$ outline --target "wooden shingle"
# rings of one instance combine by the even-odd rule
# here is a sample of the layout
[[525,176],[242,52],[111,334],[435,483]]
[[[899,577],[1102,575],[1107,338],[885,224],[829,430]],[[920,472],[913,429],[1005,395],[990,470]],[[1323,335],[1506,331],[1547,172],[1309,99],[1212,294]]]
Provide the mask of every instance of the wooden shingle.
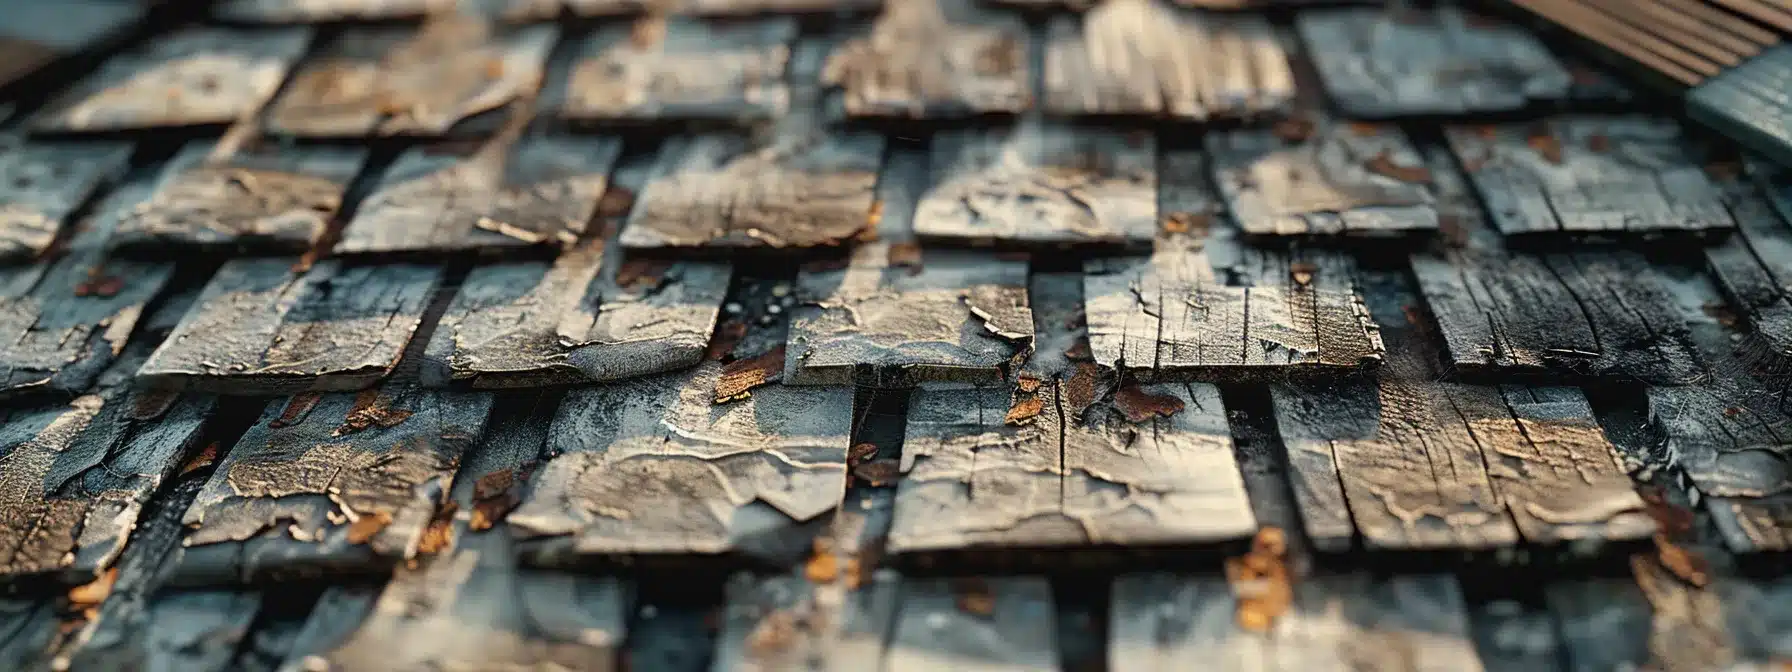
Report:
[[847,40],[830,55],[820,75],[820,82],[839,91],[842,106],[847,116],[869,118],[935,119],[1018,113],[1030,107],[1032,100],[1028,45],[1030,37],[1025,25],[1017,18],[981,10],[968,0],[893,0],[866,33]]
[[[1417,149],[1397,126],[1347,123],[1311,118],[1284,122],[1278,130],[1241,130],[1211,134],[1205,139],[1215,186],[1233,218],[1247,235],[1269,237],[1352,238],[1389,238],[1430,234],[1439,225],[1433,197],[1428,188],[1430,176]],[[1198,161],[1198,155],[1166,155],[1166,174],[1172,165]],[[1199,189],[1192,181],[1174,185],[1182,189]]]
[[300,57],[310,39],[310,30],[298,28],[251,31],[229,31],[213,28],[195,28],[153,40],[129,53],[107,61],[97,72],[80,81],[31,121],[33,130],[53,132],[101,132],[228,124],[256,111],[274,95],[290,68]]
[[[0,261],[19,262],[36,257],[47,251],[76,210],[104,184],[122,175],[132,152],[128,144],[107,142],[91,143],[28,141],[14,136],[0,136]],[[113,207],[127,204],[114,202]]]
[[588,122],[711,121],[743,122],[781,118],[790,107],[790,91],[786,76],[798,30],[790,16],[730,23],[681,18],[647,17],[632,23],[599,28],[579,48],[579,56],[570,69],[567,95],[560,113],[565,119]]

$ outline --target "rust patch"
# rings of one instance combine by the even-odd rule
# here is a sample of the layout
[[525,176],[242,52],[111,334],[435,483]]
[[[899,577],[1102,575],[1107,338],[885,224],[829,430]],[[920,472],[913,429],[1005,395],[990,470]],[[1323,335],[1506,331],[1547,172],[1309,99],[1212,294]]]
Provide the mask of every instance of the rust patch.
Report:
[[392,518],[389,513],[380,511],[363,514],[349,526],[347,533],[347,541],[352,544],[367,544],[392,522]]
[[867,225],[866,229],[874,233],[882,221],[884,205],[881,199],[875,199],[872,203],[867,215]]
[[1403,166],[1396,163],[1389,152],[1383,151],[1365,163],[1365,169],[1372,173],[1407,183],[1422,184],[1429,184],[1433,178],[1426,167]]
[[1653,537],[1656,549],[1655,560],[1664,568],[1684,583],[1695,587],[1704,588],[1709,582],[1709,564],[1703,557],[1669,540],[1666,535],[1658,533]]
[[1017,384],[1017,388],[1022,392],[1031,394],[1037,392],[1044,382],[1040,379],[1031,375],[1023,374],[1018,379]]
[[1528,146],[1538,153],[1551,163],[1560,165],[1564,160],[1563,146],[1558,138],[1554,136],[1546,126],[1540,125],[1532,128],[1526,141]]
[[1287,142],[1296,143],[1304,142],[1310,139],[1316,130],[1316,124],[1308,118],[1295,116],[1280,120],[1273,125],[1272,132],[1275,136]]
[[1178,234],[1184,234],[1191,233],[1199,235],[1203,235],[1210,230],[1213,218],[1211,213],[1172,212],[1165,217],[1161,225],[1162,230],[1167,233]]
[[748,328],[746,324],[738,320],[731,320],[721,324],[707,346],[705,358],[711,361],[719,361],[729,355],[747,333]]
[[879,449],[875,444],[869,443],[860,443],[850,447],[847,454],[847,463],[849,467],[856,467],[870,461],[876,457]]
[[1255,632],[1267,632],[1292,603],[1292,587],[1286,561],[1286,538],[1281,528],[1266,526],[1256,534],[1250,551],[1242,556],[1227,559],[1225,565],[1226,576],[1237,601],[1236,617],[1239,627]]
[[1038,396],[1029,394],[1017,395],[1004,419],[1004,423],[1011,426],[1017,426],[1031,423],[1043,412],[1043,402]]
[[1150,394],[1135,384],[1126,384],[1115,393],[1115,406],[1130,422],[1139,423],[1158,417],[1170,417],[1183,410],[1184,402],[1172,396]]
[[511,510],[520,504],[521,499],[518,486],[521,479],[511,470],[507,469],[482,475],[475,483],[473,508],[470,513],[469,530],[482,531],[490,529],[505,518]]
[[209,443],[202,449],[187,460],[181,467],[179,475],[184,476],[192,472],[210,467],[217,462],[220,451],[220,444],[215,441]]
[[322,398],[322,394],[317,392],[305,392],[297,394],[290,398],[287,405],[280,416],[269,423],[270,428],[282,428],[294,425],[303,419],[315,406]]
[[900,476],[900,464],[898,460],[892,459],[876,459],[854,466],[851,470],[854,476],[873,487],[883,487],[895,484]]
[[955,604],[960,611],[977,617],[989,617],[995,612],[995,598],[987,582],[980,578],[964,578],[953,580],[952,587],[955,598]]
[[807,580],[813,583],[822,584],[831,583],[840,578],[842,561],[839,556],[833,552],[832,544],[824,539],[819,538],[814,541],[813,553],[804,567],[804,575]]
[[412,411],[388,407],[389,400],[381,397],[377,389],[369,389],[358,393],[354,404],[341,425],[332,434],[338,436],[360,432],[376,427],[384,429],[393,427],[405,421],[412,415]]
[[779,380],[785,367],[785,346],[781,345],[772,350],[756,357],[738,360],[724,366],[714,392],[714,403],[719,404],[750,397],[751,390]]
[[446,506],[441,509],[426,528],[419,540],[419,553],[426,555],[435,555],[452,548],[454,540],[454,529],[453,522],[457,507],[453,502],[449,502]]
[[1594,133],[1587,138],[1587,147],[1590,151],[1602,153],[1609,151],[1611,148],[1611,142],[1609,137],[1603,134]]
[[1064,383],[1065,400],[1069,403],[1069,418],[1077,418],[1098,399],[1101,391],[1099,366],[1092,362],[1082,361],[1077,364],[1073,373]]
[[919,244],[911,242],[893,243],[888,247],[886,261],[889,266],[906,269],[909,275],[917,275],[923,270],[922,257],[922,249]]

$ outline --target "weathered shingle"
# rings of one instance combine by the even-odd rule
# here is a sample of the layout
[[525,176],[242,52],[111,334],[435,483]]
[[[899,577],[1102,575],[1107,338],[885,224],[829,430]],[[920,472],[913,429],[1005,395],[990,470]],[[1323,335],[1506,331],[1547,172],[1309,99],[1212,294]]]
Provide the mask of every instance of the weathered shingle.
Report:
[[128,54],[107,61],[99,70],[68,90],[31,122],[35,130],[57,132],[96,132],[228,124],[256,111],[276,92],[291,65],[300,58],[310,38],[310,30],[297,28],[254,31],[229,31],[213,28],[195,28],[147,42]]

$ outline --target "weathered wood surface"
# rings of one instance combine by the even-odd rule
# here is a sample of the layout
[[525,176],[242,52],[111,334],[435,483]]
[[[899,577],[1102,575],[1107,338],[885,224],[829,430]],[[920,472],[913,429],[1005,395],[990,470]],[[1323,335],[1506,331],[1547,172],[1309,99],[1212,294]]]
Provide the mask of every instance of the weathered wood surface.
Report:
[[1563,670],[1561,662],[1564,656],[1556,623],[1547,610],[1538,605],[1511,599],[1493,599],[1470,605],[1470,622],[1476,650],[1487,672],[1557,672]]
[[334,250],[340,254],[477,252],[546,245],[567,246],[583,236],[608,185],[608,176],[622,149],[615,138],[535,135],[517,138],[514,129],[480,145],[453,142],[412,148],[395,159],[344,230]]
[[799,250],[846,245],[875,225],[875,189],[884,147],[883,137],[871,133],[825,130],[806,121],[792,121],[769,136],[710,134],[674,138],[661,148],[653,176],[636,201],[619,240],[625,247],[640,249],[699,248]]
[[71,224],[70,216],[104,184],[114,180],[123,174],[131,153],[130,145],[110,142],[91,143],[27,141],[15,136],[0,136],[0,262],[20,262],[39,256],[49,249],[61,229]]
[[877,669],[897,610],[899,579],[868,579],[860,589],[843,593],[843,598],[826,597],[831,586],[814,583],[801,576],[775,576],[759,579],[743,573],[731,578],[727,586],[725,617],[711,669],[759,672],[793,669],[835,670]]
[[1439,574],[1409,574],[1377,580],[1361,574],[1314,577],[1293,584],[1292,600],[1265,631],[1248,630],[1238,625],[1244,609],[1223,579],[1212,576],[1179,576],[1163,574],[1122,575],[1114,582],[1110,613],[1109,664],[1114,672],[1180,669],[1222,669],[1246,672],[1304,672],[1310,670],[1379,670],[1389,672],[1479,671],[1483,668],[1471,641],[1467,609],[1455,577]]
[[1029,246],[1142,246],[1151,240],[1158,227],[1155,209],[1157,185],[1155,139],[1148,133],[1073,127],[1029,118],[1006,128],[940,132],[932,138],[932,184],[917,208],[914,229],[919,236],[954,243],[988,243]]
[[138,373],[145,383],[170,384],[234,395],[363,389],[373,385],[392,370],[420,324],[423,311],[442,276],[440,267],[409,264],[360,266],[329,259],[306,270],[297,270],[295,258],[247,258],[230,261],[214,275],[194,306]]
[[1539,253],[1509,250],[1491,228],[1462,177],[1440,149],[1426,155],[1444,217],[1451,223],[1446,242],[1410,257],[1419,288],[1441,331],[1453,369],[1460,374],[1509,376],[1527,374],[1593,376],[1658,384],[1690,383],[1703,372],[1688,329],[1648,260],[1631,251],[1594,249]]
[[1218,390],[1210,385],[1169,383],[1119,388],[1110,399],[1097,399],[1092,380],[1044,381],[1032,392],[1002,388],[921,391],[910,410],[889,549],[896,553],[982,549],[1197,545],[1248,537],[1256,527],[1235,458]]
[[831,53],[819,77],[822,84],[838,89],[845,113],[850,117],[934,119],[1020,113],[1030,107],[1032,100],[1028,46],[1031,38],[1026,26],[1016,18],[982,10],[966,0],[892,0],[866,34],[849,39]]
[[1554,102],[1567,98],[1574,81],[1570,73],[1530,31],[1446,5],[1432,10],[1370,8],[1303,12],[1295,21],[1330,98],[1344,113],[1357,118],[1386,118],[1421,115],[1465,115],[1519,111],[1538,101]]
[[1379,364],[1384,352],[1375,322],[1350,283],[1327,287],[1300,283],[1298,278],[1250,287],[1227,286],[1217,279],[1199,247],[1178,238],[1161,243],[1151,257],[1119,257],[1090,260],[1085,265],[1085,303],[1092,352],[1098,364],[1146,379],[1200,376],[1282,375],[1299,372],[1345,373]]
[[776,559],[806,550],[815,520],[835,508],[843,494],[853,397],[849,388],[768,386],[752,390],[745,398],[720,404],[714,403],[723,368],[719,362],[707,362],[691,370],[573,390],[554,422],[548,449],[556,456],[544,466],[530,494],[509,520],[522,536],[538,538],[530,554],[536,563],[558,564],[607,556],[729,555]]
[[855,370],[872,367],[877,381],[995,383],[1031,352],[1033,317],[1027,303],[1027,262],[997,259],[987,254],[938,250],[921,251],[917,260],[891,262],[893,245],[881,242],[858,246],[846,269],[806,272],[799,276],[796,290],[802,304],[793,312],[784,379],[787,384],[847,384],[855,381]]
[[969,672],[1042,672],[1060,669],[1053,598],[1047,581],[1043,577],[1020,576],[1016,577],[952,579],[903,579],[898,598],[900,609],[880,668],[890,672],[917,672],[942,669],[965,670]]
[[1740,189],[1729,200],[1737,225],[1735,234],[1718,244],[1705,248],[1705,258],[1712,276],[1740,318],[1751,328],[1752,335],[1782,355],[1792,357],[1792,283],[1792,228],[1786,218],[1792,215],[1792,174],[1765,162],[1756,162],[1748,166],[1760,190]]
[[1348,548],[1354,531],[1368,548],[1394,550],[1482,549],[1512,546],[1522,539],[1539,545],[1627,540],[1647,537],[1655,528],[1583,395],[1574,388],[1485,387],[1438,381],[1433,342],[1397,315],[1414,298],[1403,289],[1387,288],[1372,305],[1393,315],[1379,315],[1390,359],[1374,380],[1276,383],[1271,390],[1279,432],[1287,447],[1293,485],[1308,535],[1322,551]]
[[1705,173],[1699,152],[1677,124],[1664,118],[1635,115],[1610,117],[1558,117],[1536,123],[1447,128],[1446,137],[1497,228],[1508,236],[1565,234],[1579,236],[1615,236],[1705,232],[1735,227],[1716,182]]
[[1549,603],[1561,626],[1568,667],[1575,672],[1620,669],[1657,669],[1678,672],[1700,670],[1769,670],[1792,654],[1785,599],[1792,595],[1792,583],[1782,578],[1767,580],[1720,576],[1704,587],[1689,585],[1648,556],[1632,559],[1632,577],[1566,580],[1552,584],[1548,591]]
[[657,265],[623,261],[620,248],[592,242],[567,251],[552,262],[525,262],[479,266],[468,275],[437,327],[426,352],[424,375],[427,383],[463,382],[482,388],[527,387],[574,382],[600,382],[693,367],[702,359],[728,288],[731,268],[725,263],[671,262]]
[[418,18],[452,9],[457,5],[456,0],[227,0],[218,4],[217,15],[227,20],[259,23],[296,24],[362,20],[376,20]]
[[580,56],[572,66],[562,116],[571,120],[599,122],[648,121],[718,121],[741,122],[780,118],[790,107],[790,85],[785,79],[798,29],[790,16],[725,24],[682,18],[647,17],[628,25],[615,25],[599,29],[581,47]]
[[[1207,135],[1205,146],[1212,162],[1213,182],[1232,217],[1248,236],[1359,237],[1379,238],[1424,235],[1439,227],[1434,198],[1428,187],[1431,177],[1418,150],[1397,126],[1341,122],[1312,117],[1284,122],[1281,130],[1239,130]],[[1166,166],[1197,162],[1199,156],[1167,155]],[[1195,188],[1185,181],[1176,187]],[[1186,176],[1187,167],[1173,171]]]
[[27,0],[8,4],[8,21],[0,30],[0,88],[38,71],[61,59],[87,51],[118,38],[129,28],[143,19],[144,11],[140,5],[106,0]]
[[1090,362],[1092,355],[1089,349],[1086,319],[1084,313],[1083,274],[1074,272],[1040,272],[1031,274],[1028,289],[1028,301],[1034,317],[1034,348],[1021,369],[1022,375],[1042,380],[1069,376],[1075,372],[1078,364]]
[[1295,80],[1283,47],[1270,24],[1261,17],[1199,14],[1175,8],[1159,0],[1118,0],[1105,2],[1083,15],[1062,15],[1053,19],[1047,31],[1044,67],[1044,109],[1052,114],[1145,116],[1183,120],[1248,119],[1287,111],[1294,98]]
[[444,15],[416,28],[383,27],[351,29],[340,34],[298,69],[278,99],[263,114],[268,133],[304,137],[347,137],[403,135],[438,136],[458,130],[467,122],[488,114],[501,114],[519,100],[531,98],[542,84],[545,62],[558,34],[552,26],[500,27],[471,17]]
[[167,165],[150,198],[123,215],[109,245],[121,251],[242,251],[296,254],[309,250],[325,233],[341,206],[350,181],[358,174],[368,153],[363,149],[315,146],[286,146],[264,141],[234,147],[228,139],[219,143],[198,142],[188,145]]
[[416,556],[438,508],[442,506],[464,451],[482,434],[493,401],[489,394],[433,391],[396,383],[359,393],[303,394],[276,401],[232,448],[185,515],[187,552],[180,571],[184,581],[250,581],[316,573],[364,571]]
[[17,405],[4,411],[0,427],[0,476],[0,575],[10,578],[50,575],[77,583],[92,581],[111,567],[136,527],[144,506],[174,472],[198,441],[202,425],[214,408],[213,399],[191,395],[180,396],[132,387],[131,376],[147,354],[148,347],[134,346],[104,374],[96,392],[69,401]]
[[149,193],[146,180],[133,180],[102,200],[71,240],[69,253],[60,259],[0,269],[0,340],[9,345],[0,351],[0,397],[42,392],[69,396],[85,393],[124,349],[147,305],[158,295],[174,273],[174,264],[107,259],[101,247],[127,205],[141,201]]
[[229,31],[207,28],[196,28],[148,41],[133,52],[109,59],[98,71],[77,83],[30,122],[35,130],[53,132],[103,132],[230,123],[260,108],[276,91],[291,65],[303,54],[311,31],[299,28],[258,31]]

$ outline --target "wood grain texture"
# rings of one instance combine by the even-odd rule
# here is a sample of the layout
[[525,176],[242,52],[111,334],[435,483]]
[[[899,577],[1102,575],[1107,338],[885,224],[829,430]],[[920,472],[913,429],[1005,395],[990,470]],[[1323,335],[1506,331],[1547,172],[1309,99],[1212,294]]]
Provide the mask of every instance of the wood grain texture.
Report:
[[103,198],[69,242],[67,254],[56,260],[0,268],[0,339],[9,344],[0,353],[0,397],[40,393],[69,396],[85,393],[124,350],[147,305],[160,294],[174,272],[174,264],[106,258],[102,245],[129,204],[140,202],[148,193],[148,182],[136,179]]
[[1608,117],[1555,117],[1539,123],[1447,128],[1446,137],[1497,228],[1507,236],[1543,235],[1614,236],[1686,233],[1733,229],[1735,225],[1717,185],[1703,170],[1699,149],[1674,122],[1657,117],[1633,116]]
[[1155,139],[1148,133],[1080,128],[1029,118],[1012,127],[941,132],[932,137],[932,186],[921,198],[915,217],[915,232],[922,237],[957,244],[971,243],[1050,247],[1095,246],[1141,246],[1149,242],[1157,229]]
[[279,98],[263,113],[267,132],[285,136],[340,138],[404,135],[435,136],[447,134],[484,115],[498,115],[517,101],[531,98],[542,84],[544,64],[558,33],[552,26],[502,27],[471,17],[444,14],[417,28],[384,27],[351,29],[339,34],[297,70]]
[[1295,81],[1282,45],[1268,21],[1255,16],[1223,16],[1188,12],[1156,0],[1122,0],[1103,3],[1084,14],[1055,16],[1046,31],[1044,109],[1052,114],[1141,116],[1196,121],[1255,118],[1287,111],[1295,96]]
[[1446,6],[1427,11],[1405,8],[1382,10],[1368,8],[1303,12],[1295,22],[1330,98],[1344,113],[1357,118],[1388,118],[1421,115],[1464,115],[1518,111],[1537,101],[1555,102],[1568,97],[1574,78],[1538,39],[1520,27]]
[[[921,391],[910,410],[889,549],[896,553],[1005,548],[1054,548],[1197,545],[1249,537],[1256,527],[1235,459],[1218,390],[1212,386],[1166,383],[1121,390],[1180,410],[1161,418],[1161,410],[1136,420],[1121,402],[1080,400],[1072,384],[1046,380],[1032,393],[1002,388]],[[1010,411],[1033,398],[1043,402],[1035,416],[1023,420]]]
[[103,132],[230,123],[260,108],[275,92],[291,66],[300,57],[311,35],[303,28],[233,32],[209,28],[196,28],[151,40],[129,53],[108,60],[101,68],[75,85],[30,121],[33,130],[53,132]]
[[1245,630],[1236,623],[1236,598],[1223,579],[1210,576],[1179,576],[1163,574],[1131,574],[1115,579],[1111,600],[1109,660],[1113,672],[1143,672],[1148,670],[1213,668],[1251,672],[1303,672],[1309,670],[1381,670],[1390,672],[1477,671],[1483,669],[1470,637],[1467,611],[1456,578],[1441,574],[1408,574],[1382,579],[1356,574],[1313,577],[1294,584],[1294,602],[1266,633]]
[[687,121],[743,122],[781,118],[790,106],[790,86],[785,78],[798,28],[791,16],[725,23],[679,18],[647,17],[628,25],[614,25],[597,30],[580,48],[579,56],[572,66],[562,116],[571,120],[600,122]]
[[1020,113],[1032,105],[1028,47],[1031,38],[1026,26],[1014,17],[983,11],[967,0],[893,0],[866,33],[847,40],[830,54],[819,77],[822,84],[837,89],[846,115],[861,118],[937,119]]
[[1792,422],[1773,385],[1749,377],[1745,369],[1718,369],[1716,374],[1694,386],[1650,387],[1647,391],[1650,422],[1662,434],[1679,467],[1691,481],[1692,488],[1703,495],[1720,533],[1731,550],[1742,553],[1792,549]]
[[235,21],[277,24],[296,24],[359,20],[373,20],[417,18],[455,8],[456,0],[227,0],[220,3],[217,11],[220,17]]
[[557,564],[607,556],[729,555],[773,559],[806,550],[813,531],[806,525],[836,507],[844,491],[853,394],[847,388],[767,386],[757,389],[744,399],[715,405],[714,395],[723,365],[708,361],[692,370],[573,390],[555,419],[548,449],[556,456],[544,466],[531,493],[509,520],[522,536],[539,538],[531,556],[536,563]]
[[229,253],[239,251],[297,254],[309,250],[324,234],[341,206],[350,181],[358,174],[368,153],[365,149],[315,146],[282,146],[262,141],[238,147],[208,142],[190,143],[166,166],[150,198],[124,215],[110,241],[111,248],[124,252],[210,251]]
[[1085,305],[1092,351],[1098,364],[1146,379],[1198,376],[1241,377],[1322,371],[1341,373],[1378,365],[1384,353],[1375,323],[1352,286],[1306,286],[1293,281],[1238,287],[1222,284],[1214,275],[1198,245],[1171,240],[1159,246],[1151,257],[1113,257],[1085,262]]
[[633,278],[635,268],[622,260],[621,248],[594,242],[569,250],[552,262],[523,262],[478,266],[468,275],[434,332],[426,352],[423,373],[428,384],[465,383],[477,388],[528,387],[575,382],[599,382],[664,372],[694,366],[702,359],[728,288],[731,267],[725,263],[671,262]]
[[1737,314],[1759,339],[1777,353],[1792,357],[1792,290],[1786,280],[1792,280],[1792,229],[1786,218],[1792,211],[1792,174],[1766,162],[1753,162],[1748,168],[1761,190],[1740,189],[1730,198],[1730,209],[1737,223],[1735,234],[1719,243],[1705,248],[1705,257],[1709,271]]
[[112,566],[137,527],[145,504],[177,470],[188,453],[195,449],[203,424],[216,406],[212,398],[190,395],[178,396],[132,387],[130,378],[149,351],[146,346],[132,346],[102,377],[95,392],[68,401],[16,405],[6,410],[0,425],[0,445],[5,445],[0,467],[0,574],[13,579],[46,575],[75,583],[92,581]]
[[1450,224],[1449,241],[1413,255],[1410,262],[1425,301],[1436,320],[1455,371],[1467,375],[1505,375],[1592,376],[1660,384],[1692,383],[1703,371],[1689,331],[1650,263],[1638,252],[1603,249],[1569,249],[1545,254],[1508,249],[1499,233],[1492,230],[1461,175],[1439,150],[1428,153],[1428,165],[1439,193],[1440,207]]
[[1017,576],[1013,577],[960,579],[912,578],[903,580],[899,597],[900,610],[880,668],[889,672],[920,672],[926,670],[950,669],[971,672],[1041,672],[1060,669],[1053,598],[1048,582],[1042,577]]
[[793,311],[784,371],[786,384],[847,384],[855,381],[855,369],[879,368],[873,379],[891,384],[945,381],[994,384],[1031,352],[1033,318],[1026,299],[1027,262],[1002,260],[983,254],[937,250],[922,252],[918,267],[891,265],[891,244],[879,242],[858,246],[845,270],[806,271],[798,277],[796,289],[801,305]]
[[483,431],[493,401],[489,394],[442,392],[394,384],[354,394],[302,395],[276,401],[232,448],[184,515],[186,556],[180,569],[184,582],[252,581],[298,575],[364,571],[416,556],[426,529],[443,503],[462,456]]
[[395,160],[349,222],[333,250],[339,254],[440,253],[488,252],[526,247],[570,245],[584,234],[608,185],[608,176],[620,153],[622,144],[615,138],[535,135],[518,138],[513,129],[477,146],[451,142],[408,149]]
[[[1247,235],[1269,237],[1354,237],[1383,238],[1426,235],[1438,228],[1438,218],[1423,157],[1399,127],[1358,123],[1345,124],[1323,119],[1307,119],[1313,130],[1296,133],[1259,130],[1240,130],[1207,135],[1205,147],[1211,158],[1212,180],[1233,219]],[[1165,162],[1196,160],[1172,155]]]
[[882,136],[859,132],[829,131],[803,119],[787,119],[787,124],[770,135],[708,134],[675,138],[662,147],[652,177],[636,201],[619,240],[624,246],[637,249],[694,248],[797,250],[843,246],[874,226],[875,188],[884,145]]
[[328,259],[300,272],[294,258],[245,258],[227,262],[210,281],[192,309],[143,366],[138,377],[148,383],[180,385],[232,395],[353,390],[371,387],[393,369],[420,323],[424,308],[442,275],[440,267],[405,264],[363,266]]
[[59,231],[69,224],[72,214],[103,185],[121,177],[130,158],[131,148],[127,144],[111,142],[84,143],[37,141],[28,141],[15,136],[0,136],[0,262],[21,262],[40,256],[50,248]]

